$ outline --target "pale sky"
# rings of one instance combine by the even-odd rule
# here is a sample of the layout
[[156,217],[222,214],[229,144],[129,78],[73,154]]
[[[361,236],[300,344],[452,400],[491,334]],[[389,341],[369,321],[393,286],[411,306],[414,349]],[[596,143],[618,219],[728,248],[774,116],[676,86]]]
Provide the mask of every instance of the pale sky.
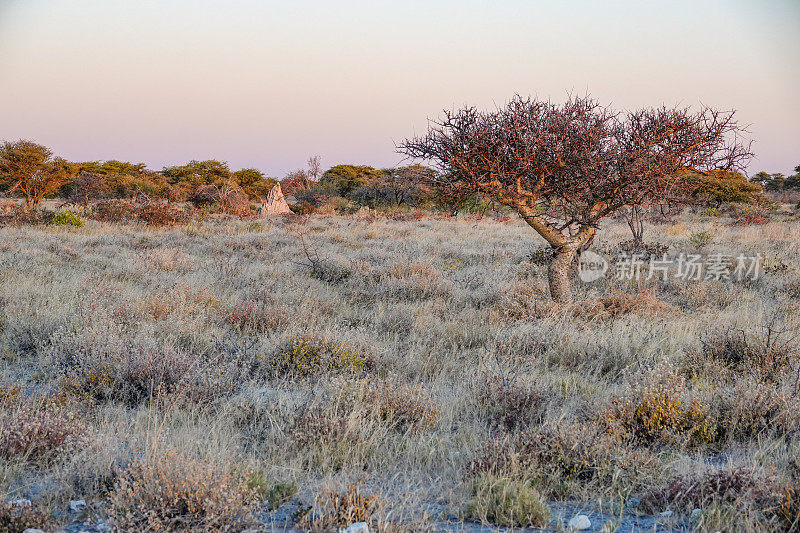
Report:
[[666,104],[703,105],[737,110],[740,121],[749,125],[757,157],[748,170],[790,173],[800,161],[800,0],[540,1],[531,0],[361,1],[229,1],[0,0],[0,139],[30,138],[48,146],[57,154],[72,160],[117,159],[148,163],[152,168],[209,158],[229,161],[232,167],[256,167],[275,177],[303,166],[309,155],[320,154],[325,167],[340,163],[394,166],[403,162],[393,147],[404,138],[425,130],[427,118],[439,116],[441,109],[470,104],[490,108],[518,93],[561,101],[570,93],[589,94],[620,109]]

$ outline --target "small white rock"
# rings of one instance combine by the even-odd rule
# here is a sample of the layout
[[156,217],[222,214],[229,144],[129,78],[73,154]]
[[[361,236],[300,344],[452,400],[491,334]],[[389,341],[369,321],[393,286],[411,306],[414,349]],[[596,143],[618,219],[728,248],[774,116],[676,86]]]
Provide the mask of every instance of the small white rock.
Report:
[[43,530],[34,528],[28,528],[24,530],[23,533],[44,533]]
[[668,510],[661,512],[659,516],[662,517],[667,518],[672,516],[673,512],[674,511]]
[[696,509],[693,509],[690,515],[690,520],[694,521],[699,518],[702,513],[702,510],[698,508],[694,508]]
[[11,503],[13,507],[29,507],[33,506],[31,500],[22,498],[22,499],[13,500]]
[[71,511],[74,512],[79,512],[85,508],[86,504],[85,500],[71,500],[69,506]]
[[369,528],[367,522],[359,522],[350,525],[346,528],[340,528],[338,533],[369,533]]
[[591,521],[586,515],[580,514],[569,520],[568,525],[569,528],[578,531],[589,529],[591,526]]

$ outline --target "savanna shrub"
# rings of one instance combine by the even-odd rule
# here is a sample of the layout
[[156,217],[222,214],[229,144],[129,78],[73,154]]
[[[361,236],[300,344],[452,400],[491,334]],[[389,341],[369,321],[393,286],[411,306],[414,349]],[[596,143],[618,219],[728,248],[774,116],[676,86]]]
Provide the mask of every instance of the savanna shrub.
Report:
[[725,444],[733,442],[740,442],[744,443],[763,438],[777,438],[797,432],[800,428],[800,397],[789,387],[782,389],[774,385],[751,379],[742,379],[733,384],[715,389],[708,394],[709,416],[714,422],[716,429],[716,441]]
[[134,213],[136,219],[150,226],[170,226],[188,223],[191,215],[189,211],[179,208],[173,204],[169,204],[158,202],[149,202],[145,204],[135,208]]
[[761,215],[756,213],[744,213],[734,220],[730,225],[736,226],[759,225],[763,225],[769,223],[770,219],[766,216]]
[[769,475],[758,475],[751,471],[739,468],[676,478],[665,488],[651,489],[644,494],[640,501],[640,508],[646,512],[655,513],[671,508],[685,512],[698,508],[726,508],[745,515],[749,507],[753,512],[748,515],[760,517],[760,528],[766,528],[768,523],[772,523],[771,529],[783,530],[779,524],[786,521],[780,514],[786,503],[787,487]]
[[119,531],[242,531],[254,522],[254,492],[247,487],[246,474],[228,464],[174,453],[165,453],[158,456],[136,459],[119,477],[109,497],[109,513],[113,520],[115,529]]
[[707,217],[718,217],[722,214],[721,210],[717,207],[705,207],[700,210],[700,216]]
[[645,262],[649,262],[651,258],[656,259],[660,259],[669,251],[669,245],[656,242],[638,242],[634,240],[629,240],[621,242],[615,249],[617,257],[620,253],[630,256],[637,254],[638,258]]
[[595,302],[591,301],[576,305],[574,315],[589,318],[612,318],[632,314],[636,314],[648,316],[655,316],[673,312],[672,307],[661,301],[649,290],[638,293],[628,293],[615,290],[600,298]]
[[133,219],[135,208],[130,202],[122,200],[103,200],[94,204],[91,209],[90,218],[101,222],[114,223],[125,222]]
[[483,523],[504,527],[543,528],[549,526],[550,510],[545,500],[535,488],[529,482],[513,480],[495,476],[491,474],[481,474],[474,479],[472,483],[473,496],[467,507],[467,514],[469,518],[479,520]]
[[303,408],[296,416],[289,433],[294,443],[300,447],[327,445],[343,440],[348,436],[348,427],[347,418],[345,414],[336,409],[323,408],[319,406]]
[[219,311],[220,316],[223,322],[238,331],[254,334],[262,334],[273,330],[287,323],[289,318],[287,314],[279,310],[275,309],[269,308],[257,302],[248,300],[249,301],[238,302],[233,304],[220,306]]
[[498,375],[484,376],[478,387],[477,402],[479,408],[486,413],[492,426],[509,431],[513,430],[541,420],[544,397],[534,384],[528,384],[519,379],[512,379]]
[[502,298],[498,303],[497,308],[493,313],[495,322],[500,322],[522,320],[528,318],[540,318],[553,311],[556,306],[547,296],[542,288],[530,283],[517,283],[502,292]]
[[55,216],[55,212],[45,209],[27,209],[26,206],[15,204],[0,214],[0,225],[6,224],[18,226],[25,225],[42,225],[52,223]]
[[724,329],[709,332],[701,341],[702,345],[701,355],[706,359],[719,365],[732,373],[752,375],[763,381],[774,382],[797,362],[800,355],[790,344],[782,339],[780,334],[767,327],[762,335],[747,335],[744,330]]
[[17,533],[22,532],[28,529],[45,529],[52,521],[52,517],[38,508],[35,504],[29,504],[28,501],[23,500],[15,502],[6,502],[0,503],[0,533]]
[[52,223],[56,226],[65,226],[82,227],[85,225],[83,220],[77,215],[71,211],[67,210],[62,210],[57,213],[53,219]]
[[[576,490],[580,491],[593,484],[608,481],[616,470],[623,473],[629,470],[635,475],[647,471],[643,456],[629,460],[621,450],[615,447],[611,438],[598,429],[587,425],[563,422],[556,426],[546,424],[534,430],[512,436],[506,435],[491,439],[484,445],[476,458],[471,462],[468,470],[471,478],[486,473],[502,477],[534,481],[536,486],[546,495],[559,498],[570,495]],[[620,457],[615,457],[615,452],[620,452]]]
[[276,510],[281,505],[289,500],[297,494],[297,485],[295,481],[282,481],[268,480],[261,469],[249,472],[246,482],[247,487],[261,500],[268,502],[272,510]]
[[307,336],[291,338],[281,346],[271,361],[271,371],[278,376],[286,376],[297,378],[323,373],[358,372],[370,367],[370,361],[367,355],[361,347],[353,343],[343,343],[338,341]]
[[341,283],[350,277],[352,272],[349,266],[342,262],[323,258],[314,258],[314,260],[309,262],[305,265],[308,269],[311,277],[320,281],[336,285]]
[[668,367],[646,374],[624,394],[615,396],[600,414],[600,421],[606,427],[609,434],[623,440],[633,441],[647,445],[659,443],[668,443],[680,446],[700,445],[710,443],[716,438],[714,424],[708,413],[709,409],[700,399],[691,399],[684,379]]
[[397,431],[424,430],[435,427],[440,413],[438,406],[432,401],[422,385],[414,385],[395,379],[364,379],[349,385],[345,388],[345,402],[352,405],[362,404],[373,415]]
[[36,462],[49,462],[68,452],[81,443],[86,431],[85,427],[76,414],[42,404],[24,403],[18,406],[0,412],[0,456],[10,460],[24,460]]
[[152,399],[170,399],[174,402],[190,404],[208,402],[234,391],[240,370],[237,360],[230,362],[234,368],[219,367],[218,362],[205,361],[193,354],[173,348],[139,347],[133,346],[128,353],[120,354],[116,353],[104,354],[86,353],[64,362],[59,390],[62,397],[90,403],[120,402],[131,407]]

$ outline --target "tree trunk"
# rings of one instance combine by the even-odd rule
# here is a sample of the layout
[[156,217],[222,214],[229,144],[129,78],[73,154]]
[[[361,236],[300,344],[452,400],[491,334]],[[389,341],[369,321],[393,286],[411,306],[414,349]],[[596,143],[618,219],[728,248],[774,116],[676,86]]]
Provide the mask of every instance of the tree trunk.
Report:
[[569,277],[570,268],[576,256],[576,247],[572,245],[567,245],[555,251],[554,256],[548,267],[548,281],[551,295],[555,302],[566,303],[572,301],[572,292]]
[[631,231],[635,245],[641,245],[643,241],[643,231],[644,233],[643,218],[640,206],[636,205],[630,207],[628,211],[625,211],[625,217]]
[[583,225],[575,235],[570,237],[563,235],[562,231],[551,225],[538,213],[533,209],[525,206],[517,205],[517,209],[523,219],[547,241],[553,249],[554,256],[548,267],[548,280],[551,296],[556,302],[563,303],[570,302],[572,298],[571,284],[569,278],[570,269],[578,251],[582,251],[590,245],[597,231],[597,227],[593,225]]

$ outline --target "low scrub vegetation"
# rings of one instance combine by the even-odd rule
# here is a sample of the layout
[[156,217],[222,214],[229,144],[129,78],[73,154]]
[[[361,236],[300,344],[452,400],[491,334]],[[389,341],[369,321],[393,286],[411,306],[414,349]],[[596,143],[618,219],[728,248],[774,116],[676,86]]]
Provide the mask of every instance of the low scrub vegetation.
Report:
[[[379,531],[418,531],[439,528],[441,520],[482,522],[493,527],[555,527],[570,520],[563,510],[576,502],[609,519],[671,512],[678,527],[708,530],[790,531],[798,529],[800,369],[797,275],[800,222],[780,213],[758,228],[726,223],[735,220],[723,204],[719,214],[676,213],[670,222],[647,227],[653,245],[635,252],[624,221],[609,222],[591,248],[610,260],[606,277],[584,284],[571,272],[575,301],[557,304],[548,294],[547,257],[519,218],[370,214],[264,218],[256,223],[210,209],[132,195],[128,199],[107,198],[70,209],[86,224],[57,228],[44,211],[4,210],[0,238],[0,519],[0,530],[55,529],[85,516],[68,511],[70,501],[85,499],[89,515],[120,531],[230,531],[254,527],[333,531],[361,520]],[[762,254],[766,264],[757,280],[617,277],[618,254]],[[353,175],[342,169],[325,182],[343,192]],[[381,188],[356,193],[367,201],[390,197]],[[176,215],[174,219],[142,218],[149,207]],[[117,208],[129,223],[115,224]]]
[[118,531],[229,531],[233,529],[242,529],[253,523],[253,494],[247,485],[244,475],[229,465],[187,457],[174,453],[167,453],[161,456],[148,457],[136,460],[120,475],[109,497],[110,511]]

